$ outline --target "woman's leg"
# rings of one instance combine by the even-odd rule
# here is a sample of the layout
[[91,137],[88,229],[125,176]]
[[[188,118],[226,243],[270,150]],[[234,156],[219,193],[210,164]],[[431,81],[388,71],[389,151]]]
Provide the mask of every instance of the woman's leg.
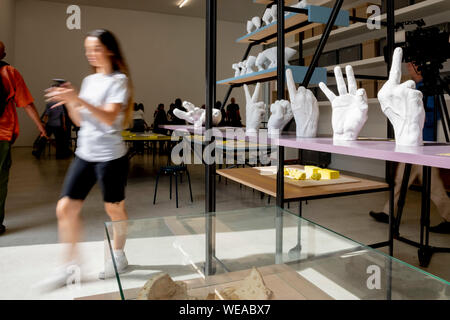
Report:
[[65,262],[70,262],[76,260],[77,256],[76,244],[80,241],[81,235],[81,227],[80,214],[83,204],[84,200],[73,200],[68,197],[63,197],[57,204],[56,213],[58,220],[59,239],[61,243],[68,243],[70,247],[65,258]]
[[126,239],[127,233],[127,225],[128,215],[125,208],[125,200],[115,203],[109,203],[105,202],[105,209],[111,220],[111,221],[116,222],[113,226],[113,246],[114,250],[123,250],[125,246]]

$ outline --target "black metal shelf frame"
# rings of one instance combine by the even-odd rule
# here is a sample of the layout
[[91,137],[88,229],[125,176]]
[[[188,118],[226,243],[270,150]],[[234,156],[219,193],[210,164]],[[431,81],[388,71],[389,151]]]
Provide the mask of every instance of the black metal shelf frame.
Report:
[[[216,74],[217,20],[217,0],[206,0],[206,124],[205,128],[207,133],[206,140],[211,142],[214,138],[208,131],[213,127],[212,112],[216,98]],[[205,228],[206,238],[206,251],[205,274],[209,275],[215,272],[214,262],[215,256],[215,232],[216,190],[215,182],[216,170],[215,165],[205,165],[205,177],[206,195],[205,204],[206,224]],[[422,196],[421,243],[415,243],[419,248],[419,259],[422,266],[427,266],[434,250],[439,251],[429,245],[430,186],[431,182],[430,167],[424,167],[424,190]],[[304,10],[291,8],[284,5],[284,0],[277,0],[278,11],[277,32],[277,95],[279,100],[285,99],[285,57],[284,53],[285,43],[285,18],[284,14],[286,11],[304,13]],[[389,255],[393,257],[394,226],[396,222],[394,215],[394,163],[386,161],[386,180],[389,185],[389,234],[388,241],[369,245],[374,248],[389,246]],[[303,82],[302,86],[307,87],[329,37],[332,27],[343,4],[343,0],[336,0],[331,14],[325,28]],[[389,75],[395,43],[394,39],[395,33],[394,29],[395,23],[394,0],[387,0],[387,23],[383,23],[387,28],[387,51],[388,55],[387,68]],[[284,196],[284,147],[278,146],[277,196],[276,203],[278,208],[283,209],[285,201]],[[283,214],[281,209],[276,220],[277,231],[276,240],[276,262],[280,262],[282,253],[282,238]],[[252,47],[262,43],[268,39],[261,40],[250,43],[244,55],[244,61],[248,56]],[[393,128],[387,119],[388,138],[394,138]],[[232,89],[241,85],[231,85],[224,100],[224,107]],[[389,289],[391,284],[391,266],[387,266]],[[403,238],[396,234],[395,239],[411,244],[413,242]],[[386,77],[368,76],[361,75],[367,79],[378,79]],[[299,44],[300,62],[301,60],[302,38],[300,38]],[[388,290],[388,299],[391,298],[391,290]]]

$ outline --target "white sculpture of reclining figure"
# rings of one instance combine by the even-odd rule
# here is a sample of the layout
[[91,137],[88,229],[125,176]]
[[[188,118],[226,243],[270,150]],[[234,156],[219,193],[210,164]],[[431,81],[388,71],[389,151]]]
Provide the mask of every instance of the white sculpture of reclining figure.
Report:
[[291,69],[286,69],[286,80],[288,88],[292,111],[296,124],[296,133],[297,137],[316,137],[317,133],[319,116],[319,109],[318,102],[312,91],[301,86],[297,90]]
[[253,17],[251,20],[247,21],[247,33],[249,34],[257,30],[261,27],[261,18],[259,17]]
[[[196,107],[191,102],[185,101],[182,106],[187,110],[186,112],[179,109],[175,108],[173,112],[175,116],[192,124],[194,124],[194,127],[201,127],[205,124],[206,110]],[[222,115],[220,110],[214,108],[212,113],[213,119],[213,124],[217,125],[221,122]]]
[[293,117],[293,113],[291,108],[291,104],[286,100],[278,100],[272,104],[270,109],[271,113],[268,123],[268,135],[277,135],[281,133],[286,125],[291,121]]
[[244,88],[246,100],[246,134],[252,134],[257,132],[259,128],[265,114],[265,108],[266,106],[264,102],[258,102],[260,90],[260,83],[257,83],[253,95],[250,95],[250,92],[248,86],[244,84]]
[[347,65],[346,70],[348,85],[348,92],[340,66],[335,67],[334,71],[339,93],[337,97],[322,81],[319,85],[321,89],[330,101],[332,106],[332,118],[333,136],[334,140],[344,140],[346,141],[357,140],[359,134],[368,118],[368,101],[365,89],[357,89],[357,85],[352,66]]
[[[255,65],[258,67],[258,71],[263,71],[263,70],[277,67],[277,47],[273,47],[265,50],[258,55],[256,59]],[[289,65],[289,61],[297,52],[295,49],[289,48],[285,48],[285,65]]]
[[396,48],[393,56],[389,79],[378,93],[378,97],[383,113],[386,115],[393,126],[395,134],[396,144],[403,146],[418,146],[423,145],[423,130],[425,119],[425,111],[423,103],[423,95],[420,91],[415,89],[416,85],[412,79],[401,84],[402,73],[401,68],[403,53],[402,48]]

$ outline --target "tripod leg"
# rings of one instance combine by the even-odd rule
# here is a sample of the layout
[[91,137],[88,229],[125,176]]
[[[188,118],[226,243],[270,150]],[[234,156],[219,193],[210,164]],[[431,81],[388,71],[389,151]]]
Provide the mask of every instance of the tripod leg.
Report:
[[406,195],[411,172],[412,165],[410,164],[405,164],[404,174],[403,176],[400,194],[397,204],[398,209],[397,213],[397,217],[394,223],[395,223],[394,228],[394,235],[397,236],[399,235],[399,231],[402,215],[403,210],[405,202]]

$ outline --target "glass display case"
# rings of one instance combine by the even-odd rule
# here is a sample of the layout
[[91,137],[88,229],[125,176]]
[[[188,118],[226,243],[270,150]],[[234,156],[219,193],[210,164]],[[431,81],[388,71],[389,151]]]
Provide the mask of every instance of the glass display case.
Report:
[[[175,281],[183,281],[191,299],[206,299],[208,295],[215,294],[215,298],[220,297],[217,293],[226,288],[239,286],[255,266],[262,276],[266,287],[272,291],[271,299],[293,300],[318,299],[374,299],[378,300],[405,299],[450,299],[450,283],[446,281],[323,227],[285,210],[275,207],[264,207],[228,212],[155,218],[106,223],[105,263],[111,257],[114,247],[126,237],[125,252],[130,266],[122,273],[118,274],[114,264],[115,274],[121,299],[135,299],[147,281],[158,274],[166,273]],[[205,261],[211,265],[210,271],[205,272]]]

